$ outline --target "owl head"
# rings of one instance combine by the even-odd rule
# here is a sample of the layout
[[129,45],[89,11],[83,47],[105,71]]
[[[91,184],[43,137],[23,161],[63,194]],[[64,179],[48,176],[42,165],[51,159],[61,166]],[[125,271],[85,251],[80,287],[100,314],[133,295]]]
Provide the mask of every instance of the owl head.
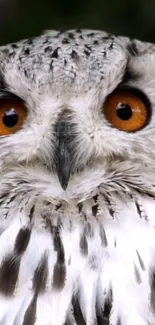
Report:
[[27,190],[32,190],[54,197],[61,197],[65,199],[73,198],[84,194],[88,194],[102,184],[106,190],[119,189],[123,186],[131,186],[147,190],[152,189],[155,160],[155,46],[150,44],[122,37],[113,36],[99,31],[74,30],[65,32],[50,31],[37,38],[25,40],[15,44],[0,47],[0,172],[4,183],[14,188],[18,187],[27,186]]

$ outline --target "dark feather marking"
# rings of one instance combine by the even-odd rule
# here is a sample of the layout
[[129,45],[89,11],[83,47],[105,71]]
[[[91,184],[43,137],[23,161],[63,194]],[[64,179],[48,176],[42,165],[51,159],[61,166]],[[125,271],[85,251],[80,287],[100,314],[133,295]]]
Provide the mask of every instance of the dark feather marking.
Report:
[[75,37],[73,33],[71,31],[70,33],[69,31],[68,36],[70,39],[74,39]]
[[16,199],[17,194],[14,195],[8,200],[7,205],[14,201],[15,197]]
[[142,282],[140,273],[136,265],[134,265],[134,270],[136,282],[139,284]]
[[104,323],[102,324],[105,325],[103,324],[108,325],[110,324],[109,319],[110,321],[110,316],[112,308],[113,299],[113,295],[112,288],[110,288],[109,294],[108,298],[104,301],[103,312],[103,316],[102,314],[103,320],[106,322]]
[[154,200],[155,200],[155,195],[150,193],[146,193],[145,195],[149,197]]
[[51,205],[51,202],[46,201],[45,200],[44,205],[47,206]]
[[138,257],[139,263],[140,265],[142,270],[145,271],[146,269],[143,261],[138,251],[136,250],[137,255]]
[[88,236],[90,238],[92,238],[94,235],[94,231],[91,224],[89,223],[91,222],[87,222],[85,226],[85,227],[84,231],[87,237]]
[[57,227],[55,228],[54,237],[54,247],[57,252],[57,261],[54,267],[53,280],[53,288],[55,288],[59,290],[63,288],[65,282],[66,274],[65,258],[64,249],[60,236],[59,229],[59,227]]
[[106,236],[105,230],[103,226],[100,226],[100,235],[101,241],[103,246],[107,247],[108,245],[107,237]]
[[109,49],[112,50],[114,45],[114,43],[112,39],[110,46],[109,44]]
[[155,310],[155,274],[154,272],[151,276],[150,285],[151,290],[150,299],[151,306],[154,312]]
[[89,45],[85,44],[85,48],[86,48],[90,51],[92,51],[92,49]]
[[79,57],[76,51],[74,50],[72,50],[71,54],[71,58],[77,61],[79,58]]
[[[0,76],[0,86],[1,90],[8,90],[8,86],[4,77],[4,75],[1,71]],[[9,52],[10,51],[6,51],[9,49],[4,49],[3,51],[4,55],[6,52],[6,56]]]
[[69,231],[72,232],[73,228],[73,224],[71,220],[69,222]]
[[17,255],[23,254],[27,247],[30,239],[31,233],[31,229],[29,228],[21,228],[16,238],[15,245],[15,251]]
[[67,314],[66,317],[65,324],[63,325],[77,325],[76,320],[75,322],[75,318],[73,312],[73,306],[71,305],[70,309],[69,309]]
[[109,319],[112,306],[112,300],[110,299],[106,300],[105,299],[103,314],[104,319],[107,320]]
[[86,222],[87,220],[87,213],[86,215],[85,211],[83,211],[84,204],[81,202],[77,204],[77,206],[79,213]]
[[56,49],[54,49],[51,55],[51,58],[56,58],[56,60],[59,56],[58,52],[59,48],[58,46]]
[[144,209],[141,203],[140,205],[136,199],[135,201],[135,206],[136,204],[137,211],[140,217],[141,218],[146,219],[144,220],[148,221],[148,217],[145,210]]
[[68,265],[72,264],[71,263],[71,256],[70,256],[68,261]]
[[91,52],[90,52],[86,50],[84,50],[84,54],[88,57],[89,57]]
[[137,201],[136,199],[135,201],[134,201],[136,206],[137,212],[140,218],[142,218],[141,209],[140,205]]
[[98,262],[96,257],[95,254],[91,254],[93,255],[89,256],[88,260],[88,264],[89,264],[91,269],[94,270],[96,270],[98,266]]
[[47,53],[45,52],[49,52],[53,49],[52,48],[51,46],[46,46],[48,47],[45,47],[44,52]]
[[14,291],[17,282],[19,271],[20,263],[20,259],[16,254],[12,253],[7,256],[4,259],[0,268],[0,291],[4,294],[8,295],[12,295]]
[[43,292],[45,290],[47,281],[48,273],[48,263],[47,254],[45,251],[44,257],[43,255],[34,273],[33,282],[33,288],[36,293]]
[[57,250],[58,254],[58,259],[59,263],[64,263],[65,261],[64,252],[64,248],[61,240],[59,231],[58,227],[56,227],[54,233],[54,248],[56,252]]
[[137,47],[134,41],[130,41],[132,42],[127,46],[127,48],[129,52],[132,56],[138,56],[139,52],[138,54],[138,51]]
[[56,205],[55,210],[58,211],[62,206],[61,202],[60,204]]
[[18,186],[23,185],[25,185],[29,183],[25,180],[20,180],[22,181],[18,181],[17,185],[18,183]]
[[29,216],[30,222],[32,220],[35,208],[35,205],[33,205],[30,210]]
[[97,319],[97,325],[110,325],[109,318],[108,320],[106,319],[102,319],[102,318],[98,316]]
[[65,264],[56,263],[54,267],[53,282],[53,288],[59,290],[60,290],[64,287],[66,275],[66,269]]
[[69,40],[66,38],[65,37],[62,41],[62,44],[69,44]]
[[79,212],[80,214],[83,208],[83,204],[82,203],[78,203],[77,207],[78,207]]
[[9,212],[8,210],[5,214],[4,212],[4,218],[7,219]]
[[112,207],[110,200],[107,195],[105,198],[105,200],[108,206],[109,213],[114,220],[115,217],[115,212]]
[[83,317],[81,309],[78,301],[74,299],[72,300],[73,310],[73,314],[75,318],[76,322],[77,325],[86,325],[85,321]]
[[92,206],[92,214],[95,218],[96,217],[98,210],[98,204],[94,204],[96,205]]
[[6,229],[4,228],[0,228],[0,237],[2,234]]
[[113,300],[113,295],[112,288],[110,288],[108,298],[104,301],[103,310],[103,311],[100,323],[98,324],[103,325],[110,325],[110,316],[112,308]]
[[120,317],[118,317],[116,325],[122,325]]
[[89,255],[88,254],[88,245],[86,237],[84,233],[83,233],[80,239],[80,247],[81,253],[85,256]]
[[96,204],[98,200],[98,195],[94,195],[96,196],[93,196],[93,199]]
[[36,311],[37,299],[37,295],[34,295],[33,299],[32,300],[25,313],[22,325],[33,325],[35,324],[36,316]]
[[9,192],[2,194],[0,197],[0,202],[2,199],[2,202],[5,198],[6,200],[6,196],[7,198],[9,194],[7,193]]

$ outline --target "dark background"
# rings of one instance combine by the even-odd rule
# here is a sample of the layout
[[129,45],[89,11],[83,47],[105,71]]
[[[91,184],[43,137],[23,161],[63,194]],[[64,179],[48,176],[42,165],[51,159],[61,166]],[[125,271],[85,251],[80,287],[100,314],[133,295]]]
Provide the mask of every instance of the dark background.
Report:
[[155,0],[84,0],[0,0],[0,44],[4,44],[8,42],[14,42],[24,38],[37,35],[47,29],[56,29],[81,28],[98,29],[105,30],[109,32],[142,39],[143,40],[155,42]]

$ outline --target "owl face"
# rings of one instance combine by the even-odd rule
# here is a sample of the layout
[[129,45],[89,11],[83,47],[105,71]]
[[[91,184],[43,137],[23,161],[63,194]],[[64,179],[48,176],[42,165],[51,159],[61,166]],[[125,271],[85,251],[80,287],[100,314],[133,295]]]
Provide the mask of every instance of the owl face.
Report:
[[115,37],[102,32],[77,30],[62,33],[55,31],[46,33],[40,37],[1,47],[0,54],[1,87],[0,92],[1,117],[0,144],[1,148],[0,157],[1,171],[4,179],[12,179],[12,185],[23,178],[33,186],[39,182],[40,190],[53,183],[52,194],[60,196],[71,187],[80,183],[82,188],[85,181],[87,190],[91,190],[89,180],[96,186],[101,184],[101,176],[108,177],[109,171],[123,173],[125,168],[140,176],[143,181],[144,165],[147,165],[150,171],[154,168],[155,155],[153,150],[155,143],[154,127],[155,123],[155,81],[154,77],[155,69],[155,46],[121,37]]

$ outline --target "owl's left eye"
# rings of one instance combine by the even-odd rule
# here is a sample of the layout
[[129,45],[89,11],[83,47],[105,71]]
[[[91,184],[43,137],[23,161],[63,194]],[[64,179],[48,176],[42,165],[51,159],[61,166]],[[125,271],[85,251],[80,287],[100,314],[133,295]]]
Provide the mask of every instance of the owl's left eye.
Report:
[[116,91],[108,97],[104,104],[104,113],[105,117],[110,124],[114,127],[120,130],[128,132],[134,132],[139,130],[146,126],[148,122],[150,115],[150,104],[148,100],[144,94],[140,91],[135,89],[122,90]]
[[0,136],[10,135],[15,132],[21,129],[22,126],[26,117],[26,108],[24,104],[21,100],[16,98],[10,99],[3,98],[1,99],[0,100]]

